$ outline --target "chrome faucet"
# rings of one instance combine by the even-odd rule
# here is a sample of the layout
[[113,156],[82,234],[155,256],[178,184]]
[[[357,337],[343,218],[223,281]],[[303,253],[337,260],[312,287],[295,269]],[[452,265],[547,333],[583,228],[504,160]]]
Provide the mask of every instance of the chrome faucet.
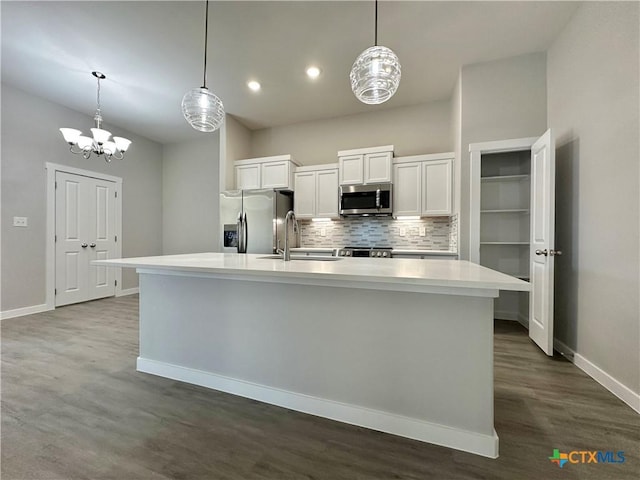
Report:
[[290,210],[286,215],[285,220],[285,232],[284,241],[283,260],[286,261],[290,261],[290,252],[289,231],[289,225],[291,221],[293,221],[294,229],[296,228],[297,222],[294,211]]

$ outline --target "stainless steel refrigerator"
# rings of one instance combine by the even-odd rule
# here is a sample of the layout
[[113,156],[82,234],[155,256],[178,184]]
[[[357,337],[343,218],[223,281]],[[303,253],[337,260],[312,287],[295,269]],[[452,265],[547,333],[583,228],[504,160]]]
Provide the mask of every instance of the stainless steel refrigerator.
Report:
[[[278,248],[284,248],[284,220],[288,211],[293,209],[293,192],[268,189],[270,190],[244,190],[228,191],[220,193],[221,251],[225,252],[274,254]],[[292,246],[298,246],[297,229],[291,228],[289,233]]]

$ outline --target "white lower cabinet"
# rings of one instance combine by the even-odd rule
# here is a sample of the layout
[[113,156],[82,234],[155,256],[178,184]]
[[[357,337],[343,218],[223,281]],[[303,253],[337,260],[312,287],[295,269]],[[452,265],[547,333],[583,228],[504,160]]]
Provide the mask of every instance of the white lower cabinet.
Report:
[[394,216],[449,216],[453,214],[453,152],[444,154],[423,155],[407,157],[398,157],[394,160],[393,171],[394,194],[393,205]]
[[295,184],[294,209],[297,218],[301,219],[316,218],[339,218],[338,191],[338,167],[336,163],[328,165],[303,167],[298,168],[295,174],[294,186]]

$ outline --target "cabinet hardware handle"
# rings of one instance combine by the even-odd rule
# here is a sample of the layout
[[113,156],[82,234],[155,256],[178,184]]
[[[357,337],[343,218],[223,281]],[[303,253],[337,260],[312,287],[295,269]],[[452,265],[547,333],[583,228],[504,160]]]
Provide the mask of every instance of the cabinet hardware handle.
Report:
[[81,246],[83,248],[87,248],[88,244],[86,243],[82,243]]
[[547,256],[548,254],[548,253],[547,249],[542,250],[538,249],[535,252],[536,255],[542,255]]
[[92,248],[95,248],[96,247],[96,243],[91,243],[89,246]]

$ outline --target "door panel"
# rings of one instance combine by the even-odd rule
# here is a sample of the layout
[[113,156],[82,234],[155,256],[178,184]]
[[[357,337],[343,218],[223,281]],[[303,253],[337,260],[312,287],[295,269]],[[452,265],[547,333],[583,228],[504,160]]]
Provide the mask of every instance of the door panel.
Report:
[[62,172],[56,172],[56,252],[55,267],[56,287],[55,305],[60,306],[115,295],[115,269],[91,266],[90,262],[97,259],[107,259],[115,257],[115,183]]
[[86,300],[88,289],[88,274],[86,266],[87,247],[83,247],[87,233],[87,227],[85,219],[88,214],[87,206],[83,199],[88,193],[87,186],[79,176],[58,172],[56,176],[56,288],[57,294],[55,304],[59,306]]
[[[90,214],[89,219],[89,262],[100,259],[110,259],[114,257],[115,249],[115,183],[96,179],[86,179],[90,190],[89,203]],[[89,264],[89,288],[88,299],[104,298],[115,294],[115,270],[111,268],[94,266]]]
[[555,144],[550,129],[533,144],[531,152],[531,212],[530,241],[530,271],[532,285],[529,312],[529,336],[547,355],[553,355],[553,315],[554,261],[555,185]]
[[[246,217],[247,240],[246,253],[262,253],[269,254],[274,253],[275,205],[275,191],[243,192],[243,206]],[[282,244],[279,248],[283,248]]]

